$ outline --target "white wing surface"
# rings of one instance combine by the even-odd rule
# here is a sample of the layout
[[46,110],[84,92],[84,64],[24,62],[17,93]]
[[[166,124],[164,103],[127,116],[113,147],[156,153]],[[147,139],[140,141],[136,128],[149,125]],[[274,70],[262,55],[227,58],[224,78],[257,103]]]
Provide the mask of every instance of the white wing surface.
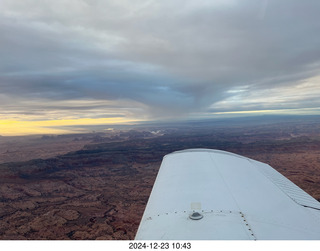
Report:
[[315,239],[320,240],[320,203],[267,164],[234,154],[218,150],[200,149],[190,149],[169,154],[164,157],[136,236],[136,240],[255,240],[304,240]]

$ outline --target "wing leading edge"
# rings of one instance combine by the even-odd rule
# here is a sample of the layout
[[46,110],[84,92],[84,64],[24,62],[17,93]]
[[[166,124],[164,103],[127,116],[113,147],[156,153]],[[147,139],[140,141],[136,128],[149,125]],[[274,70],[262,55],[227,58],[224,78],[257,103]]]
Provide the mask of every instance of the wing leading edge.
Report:
[[172,153],[165,156],[162,163],[138,230],[136,236],[136,240],[157,240],[161,239],[174,240],[254,240],[260,239],[269,240],[287,240],[320,239],[320,203],[268,165],[242,156],[218,150],[202,149],[190,149]]

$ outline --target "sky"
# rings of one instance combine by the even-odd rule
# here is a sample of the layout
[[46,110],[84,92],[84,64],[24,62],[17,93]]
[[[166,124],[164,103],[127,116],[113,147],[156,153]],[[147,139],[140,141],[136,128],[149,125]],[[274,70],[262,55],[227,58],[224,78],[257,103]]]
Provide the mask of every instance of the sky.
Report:
[[320,114],[320,1],[316,0],[160,0],[0,0],[0,135],[15,135],[45,133],[65,133],[68,126],[80,129],[84,125],[127,124],[143,121],[208,118],[256,114]]

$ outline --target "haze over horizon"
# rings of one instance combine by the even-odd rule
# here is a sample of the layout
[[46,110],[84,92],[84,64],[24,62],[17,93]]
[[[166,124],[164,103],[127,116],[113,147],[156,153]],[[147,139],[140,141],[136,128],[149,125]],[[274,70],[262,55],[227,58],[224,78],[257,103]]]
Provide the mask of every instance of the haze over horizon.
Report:
[[69,0],[44,1],[36,0],[1,0],[0,5],[0,135],[13,135],[67,132],[66,126],[73,126],[133,123],[140,121],[226,117],[256,114],[300,114],[320,115],[320,2],[316,0],[301,1],[297,0],[220,0],[216,1],[166,0],[159,1],[149,0]]

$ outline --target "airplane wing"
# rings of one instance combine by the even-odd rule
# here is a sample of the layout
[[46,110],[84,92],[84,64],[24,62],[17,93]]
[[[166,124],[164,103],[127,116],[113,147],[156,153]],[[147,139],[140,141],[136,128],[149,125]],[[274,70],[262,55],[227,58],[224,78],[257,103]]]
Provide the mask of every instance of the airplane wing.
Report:
[[313,239],[320,240],[320,203],[267,164],[238,155],[224,151],[205,149],[190,149],[171,153],[165,156],[162,163],[146,207],[135,240],[275,240],[309,240]]

